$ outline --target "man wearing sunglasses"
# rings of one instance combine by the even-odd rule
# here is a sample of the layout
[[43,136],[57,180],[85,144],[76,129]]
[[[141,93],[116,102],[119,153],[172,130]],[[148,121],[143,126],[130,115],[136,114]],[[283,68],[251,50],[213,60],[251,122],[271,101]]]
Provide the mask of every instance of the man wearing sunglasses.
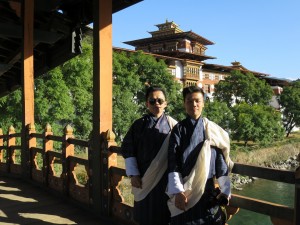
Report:
[[165,91],[159,87],[148,87],[145,97],[148,113],[133,123],[126,135],[121,146],[122,150],[122,154],[125,159],[126,174],[130,177],[132,186],[132,192],[134,195],[134,219],[141,225],[168,225],[170,218],[170,213],[167,204],[168,197],[165,192],[167,184],[167,150],[170,133],[173,127],[178,122],[171,117],[164,114],[164,111],[167,106],[166,95]]

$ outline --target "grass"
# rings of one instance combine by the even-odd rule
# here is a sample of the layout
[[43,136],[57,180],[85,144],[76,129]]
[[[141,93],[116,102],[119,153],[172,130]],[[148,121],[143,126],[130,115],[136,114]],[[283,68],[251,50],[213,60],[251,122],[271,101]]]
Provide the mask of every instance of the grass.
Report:
[[300,153],[300,131],[296,132],[293,132],[290,136],[283,139],[282,141],[274,142],[270,145],[266,147],[261,147],[257,144],[251,143],[248,147],[243,147],[243,144],[239,145],[239,143],[233,142],[234,147],[232,148],[231,155],[231,159],[235,162],[256,165],[263,166],[268,165],[273,162],[278,162],[283,160],[287,160],[291,156],[296,155]]

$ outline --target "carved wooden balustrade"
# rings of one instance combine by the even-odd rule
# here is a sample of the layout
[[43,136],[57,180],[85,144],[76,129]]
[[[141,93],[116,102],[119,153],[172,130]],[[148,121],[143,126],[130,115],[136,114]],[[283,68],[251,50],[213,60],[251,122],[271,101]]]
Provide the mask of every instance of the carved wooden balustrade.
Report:
[[[62,136],[57,136],[53,135],[50,124],[46,126],[44,132],[40,134],[36,133],[34,125],[27,126],[26,143],[30,143],[28,168],[30,169],[31,181],[41,186],[59,193],[72,199],[81,206],[88,209],[93,201],[91,193],[92,189],[89,181],[91,176],[89,159],[74,156],[74,151],[76,145],[90,150],[89,141],[80,140],[74,138],[73,131],[70,126],[66,126]],[[299,167],[296,171],[287,171],[256,166],[240,164],[236,163],[233,168],[233,173],[293,184],[295,185],[295,202],[293,208],[287,206],[238,195],[233,195],[227,208],[228,215],[234,215],[241,208],[270,216],[274,225],[300,225],[300,171]],[[114,141],[115,137],[112,131],[108,131],[102,135],[102,162],[99,161],[103,170],[103,182],[102,195],[105,207],[109,208],[109,219],[120,222],[123,224],[134,224],[132,206],[125,201],[124,193],[121,192],[121,186],[126,178],[125,170],[117,166],[117,155],[120,154],[120,149]],[[17,162],[16,156],[21,147],[16,144],[22,142],[15,139],[21,137],[21,133],[15,133],[14,127],[10,127],[7,134],[4,134],[0,128],[0,173],[15,176],[20,176],[22,172],[21,164]],[[79,183],[76,170],[80,167],[86,178],[86,183]],[[60,143],[60,148],[54,150],[54,142]],[[276,190],[269,190],[276,194]],[[127,179],[127,187],[129,183]]]

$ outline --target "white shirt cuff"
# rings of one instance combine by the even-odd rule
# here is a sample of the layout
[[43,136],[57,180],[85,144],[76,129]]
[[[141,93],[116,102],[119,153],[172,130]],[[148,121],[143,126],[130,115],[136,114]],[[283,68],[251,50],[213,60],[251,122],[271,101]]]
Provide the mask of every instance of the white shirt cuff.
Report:
[[168,174],[168,185],[167,194],[172,195],[172,194],[176,194],[182,192],[184,192],[183,181],[183,180],[180,173],[176,172],[172,172]]
[[226,194],[228,196],[232,195],[231,194],[231,184],[229,176],[222,176],[217,179],[222,193]]
[[128,176],[132,175],[130,176],[140,175],[139,169],[138,168],[137,161],[135,157],[128,157],[130,158],[125,158],[125,165],[127,177]]

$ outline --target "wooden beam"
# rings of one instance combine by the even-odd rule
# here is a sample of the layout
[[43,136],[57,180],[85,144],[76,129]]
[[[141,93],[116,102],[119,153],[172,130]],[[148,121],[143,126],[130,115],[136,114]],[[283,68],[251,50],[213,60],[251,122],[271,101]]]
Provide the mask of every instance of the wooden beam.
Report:
[[23,35],[22,64],[22,86],[22,110],[23,108],[22,117],[22,153],[21,155],[23,174],[26,177],[30,176],[29,150],[30,144],[26,139],[26,130],[29,125],[34,123],[34,67],[33,44],[34,40],[33,36],[34,16],[34,0],[23,0],[22,5],[23,31]]
[[289,221],[293,221],[294,212],[293,208],[287,206],[274,203],[256,199],[239,195],[233,194],[231,199],[230,200],[230,205],[236,207],[237,207],[255,212],[267,215],[281,219]]
[[[295,212],[294,217],[294,225],[300,225],[300,212],[299,214],[300,206],[300,167],[298,167],[295,172],[295,181],[296,179],[295,186],[295,197],[294,208]],[[298,159],[300,159],[300,153],[298,156]]]
[[[63,35],[55,32],[46,31],[37,29],[35,30],[34,31],[34,35],[35,41],[41,43],[52,44],[56,43],[59,39],[63,37]],[[1,29],[0,37],[6,38],[10,37],[11,38],[22,38],[22,27],[18,25],[16,25],[12,23],[0,23],[0,31]]]
[[264,167],[235,163],[233,169],[232,168],[232,173],[236,173],[241,175],[245,175],[253,177],[257,177],[259,178],[266,179],[274,181],[282,182],[286,183],[295,184],[295,176],[293,171],[290,171],[275,169]]
[[90,183],[90,189],[91,195],[90,202],[94,211],[103,215],[107,215],[109,211],[108,206],[103,198],[105,190],[104,184],[108,179],[108,175],[103,173],[103,163],[105,163],[102,153],[104,146],[104,141],[100,136],[108,130],[112,130],[112,0],[93,0],[93,7],[94,10],[93,15],[94,20],[93,29],[93,125],[92,146],[89,152],[90,172],[92,179]]

